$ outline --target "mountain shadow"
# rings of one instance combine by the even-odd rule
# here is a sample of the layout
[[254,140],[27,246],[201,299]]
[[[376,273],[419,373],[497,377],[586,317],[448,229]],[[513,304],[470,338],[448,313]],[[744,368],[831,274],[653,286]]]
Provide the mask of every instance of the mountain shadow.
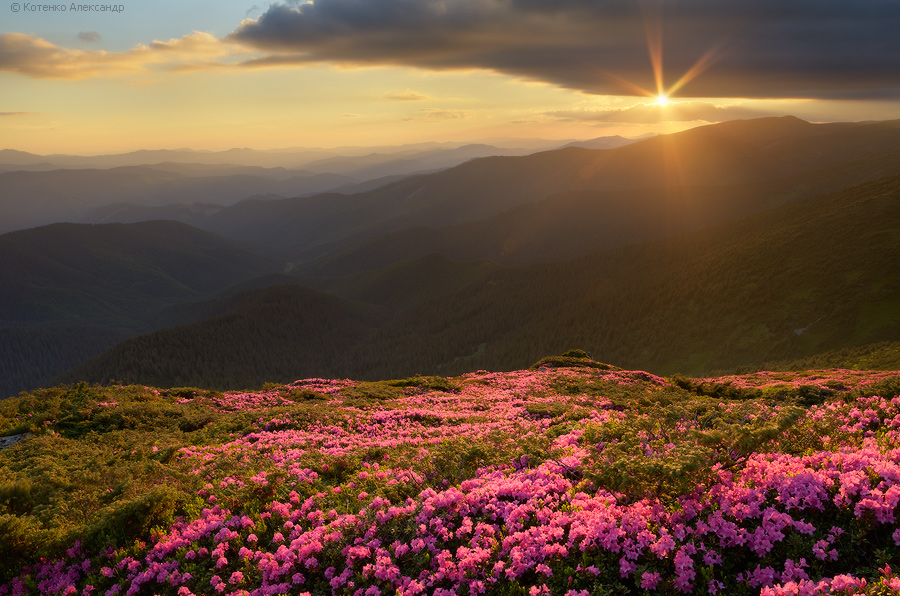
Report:
[[0,395],[8,395],[44,383],[82,359],[94,355],[128,337],[153,329],[151,320],[162,307],[213,294],[243,280],[280,269],[279,264],[240,243],[176,222],[146,222],[137,224],[86,225],[80,224],[58,224],[0,235],[0,327],[4,356],[0,361]]

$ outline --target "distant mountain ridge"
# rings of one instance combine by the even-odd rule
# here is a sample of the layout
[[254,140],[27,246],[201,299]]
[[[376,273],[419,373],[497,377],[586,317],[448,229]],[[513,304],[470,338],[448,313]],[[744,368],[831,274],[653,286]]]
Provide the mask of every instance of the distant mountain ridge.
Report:
[[201,175],[184,167],[178,169],[142,166],[123,166],[105,170],[82,169],[39,172],[20,171],[0,173],[0,233],[47,224],[48,214],[56,221],[80,222],[90,211],[104,205],[126,202],[147,206],[161,206],[177,201],[182,203],[213,202],[226,206],[260,193],[271,193],[280,197],[312,193],[359,181],[342,175],[302,173],[285,177],[284,171],[276,171],[273,176],[223,173],[208,175]]
[[[449,169],[385,182],[350,194],[336,192],[286,199],[263,195],[230,206],[201,202],[150,206],[108,205],[96,217],[173,217],[203,228],[163,221],[139,225],[50,227],[0,236],[0,272],[10,283],[1,299],[0,356],[17,370],[8,392],[30,387],[97,354],[61,379],[135,379],[153,373],[153,383],[164,384],[166,375],[191,385],[200,351],[206,372],[197,382],[234,386],[257,379],[239,360],[280,363],[266,370],[287,376],[291,367],[316,362],[303,374],[377,379],[419,373],[450,374],[478,368],[513,369],[578,344],[604,360],[663,373],[729,370],[755,363],[795,360],[881,342],[900,341],[897,230],[900,226],[900,121],[817,125],[788,117],[729,122],[603,150],[569,148],[526,155],[477,158]],[[148,170],[150,177],[184,176],[185,166],[176,164]],[[212,165],[190,170],[192,181],[229,170]]]
[[[224,209],[197,225],[225,236],[240,238],[271,247],[289,260],[302,263],[347,251],[354,245],[409,228],[436,228],[471,224],[541,200],[570,193],[593,193],[600,204],[611,203],[614,192],[640,191],[632,198],[644,202],[649,209],[662,208],[675,217],[690,220],[703,205],[719,210],[718,222],[820,192],[832,191],[876,177],[898,173],[894,156],[900,149],[900,121],[874,123],[818,125],[787,117],[723,123],[653,138],[611,150],[564,149],[517,157],[492,157],[473,160],[442,172],[409,178],[362,193],[344,197],[328,195],[263,202],[247,202]],[[819,186],[817,179],[843,169],[847,171],[829,186]],[[655,201],[646,202],[653,189],[665,189]],[[868,161],[882,159],[880,172],[868,166]],[[691,207],[680,213],[677,208],[677,201]],[[765,187],[769,181],[778,187],[775,193]],[[690,228],[671,226],[676,233]],[[768,197],[773,194],[780,198],[773,202]],[[438,245],[423,251],[441,250]]]
[[354,158],[365,156],[383,156],[392,154],[396,157],[407,157],[415,155],[429,155],[433,159],[442,153],[449,155],[463,153],[462,157],[470,158],[475,155],[465,153],[468,148],[502,148],[515,151],[535,151],[556,148],[573,141],[551,141],[544,139],[491,139],[486,141],[440,143],[436,142],[407,144],[394,146],[348,146],[329,148],[301,147],[261,150],[246,148],[235,148],[219,151],[184,149],[138,150],[124,153],[87,156],[60,154],[40,155],[13,149],[0,149],[0,165],[24,167],[48,164],[56,167],[75,168],[105,168],[154,164],[169,162],[232,166],[239,165],[271,168],[280,167],[292,169],[317,161],[343,157]]
[[[329,191],[348,193],[364,192],[409,175],[437,171],[475,158],[492,155],[523,155],[535,151],[536,147],[501,147],[484,144],[447,144],[429,143],[409,146],[326,150],[293,149],[274,151],[239,149],[217,152],[185,150],[138,151],[121,155],[81,156],[56,155],[40,156],[14,150],[0,150],[0,232],[61,222],[112,223],[111,215],[121,214],[121,224],[136,221],[151,207],[203,203],[227,206],[252,196],[296,197]],[[547,142],[533,141],[534,146],[546,147]]]

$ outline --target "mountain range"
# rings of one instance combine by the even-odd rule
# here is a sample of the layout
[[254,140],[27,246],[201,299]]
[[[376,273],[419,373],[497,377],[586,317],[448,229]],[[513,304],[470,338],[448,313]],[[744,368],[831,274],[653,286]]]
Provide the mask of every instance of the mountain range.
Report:
[[[530,146],[499,147],[487,144],[447,144],[429,143],[410,146],[363,148],[346,147],[333,150],[307,149],[264,151],[242,149],[214,152],[183,150],[138,151],[121,155],[81,156],[59,155],[42,156],[8,149],[0,151],[0,232],[59,222],[121,223],[145,220],[151,211],[164,218],[171,212],[210,212],[249,198],[266,199],[302,196],[328,191],[355,193],[377,187],[407,175],[444,169],[475,158],[492,155],[523,155],[549,143],[533,140]],[[619,137],[592,141],[610,146],[619,146],[632,141]]]
[[310,376],[381,378],[425,374],[453,374],[479,368],[511,370],[577,345],[604,361],[661,373],[703,374],[900,341],[900,225],[900,121],[814,124],[788,117],[727,122],[605,149],[566,148],[517,156],[478,158],[438,172],[410,176],[349,194],[331,193],[291,198],[261,197],[204,209],[185,201],[166,211],[181,222],[51,226],[0,236],[0,263],[10,291],[0,297],[3,394],[58,381],[129,382],[233,388]]

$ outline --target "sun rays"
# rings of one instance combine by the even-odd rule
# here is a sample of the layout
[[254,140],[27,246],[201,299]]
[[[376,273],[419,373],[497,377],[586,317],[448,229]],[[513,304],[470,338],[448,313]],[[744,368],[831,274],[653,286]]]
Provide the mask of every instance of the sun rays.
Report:
[[626,88],[655,99],[654,104],[663,107],[673,103],[672,96],[686,85],[707,70],[721,53],[724,42],[719,42],[708,50],[670,87],[666,88],[665,83],[663,53],[663,38],[662,3],[646,1],[640,3],[648,51],[653,73],[654,82],[656,87],[655,92],[641,87],[629,81],[624,80],[618,77],[612,77]]

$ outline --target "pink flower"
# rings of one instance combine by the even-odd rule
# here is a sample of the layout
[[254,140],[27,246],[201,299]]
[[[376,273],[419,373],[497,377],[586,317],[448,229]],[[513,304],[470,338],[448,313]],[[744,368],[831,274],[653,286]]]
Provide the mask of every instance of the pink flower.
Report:
[[660,573],[656,572],[643,572],[641,579],[641,588],[648,590],[654,590],[656,589],[661,578]]
[[637,569],[637,565],[633,562],[629,560],[624,557],[620,558],[620,576],[624,578],[630,575]]
[[674,549],[675,543],[672,537],[668,534],[663,534],[659,539],[650,546],[650,550],[661,559]]

